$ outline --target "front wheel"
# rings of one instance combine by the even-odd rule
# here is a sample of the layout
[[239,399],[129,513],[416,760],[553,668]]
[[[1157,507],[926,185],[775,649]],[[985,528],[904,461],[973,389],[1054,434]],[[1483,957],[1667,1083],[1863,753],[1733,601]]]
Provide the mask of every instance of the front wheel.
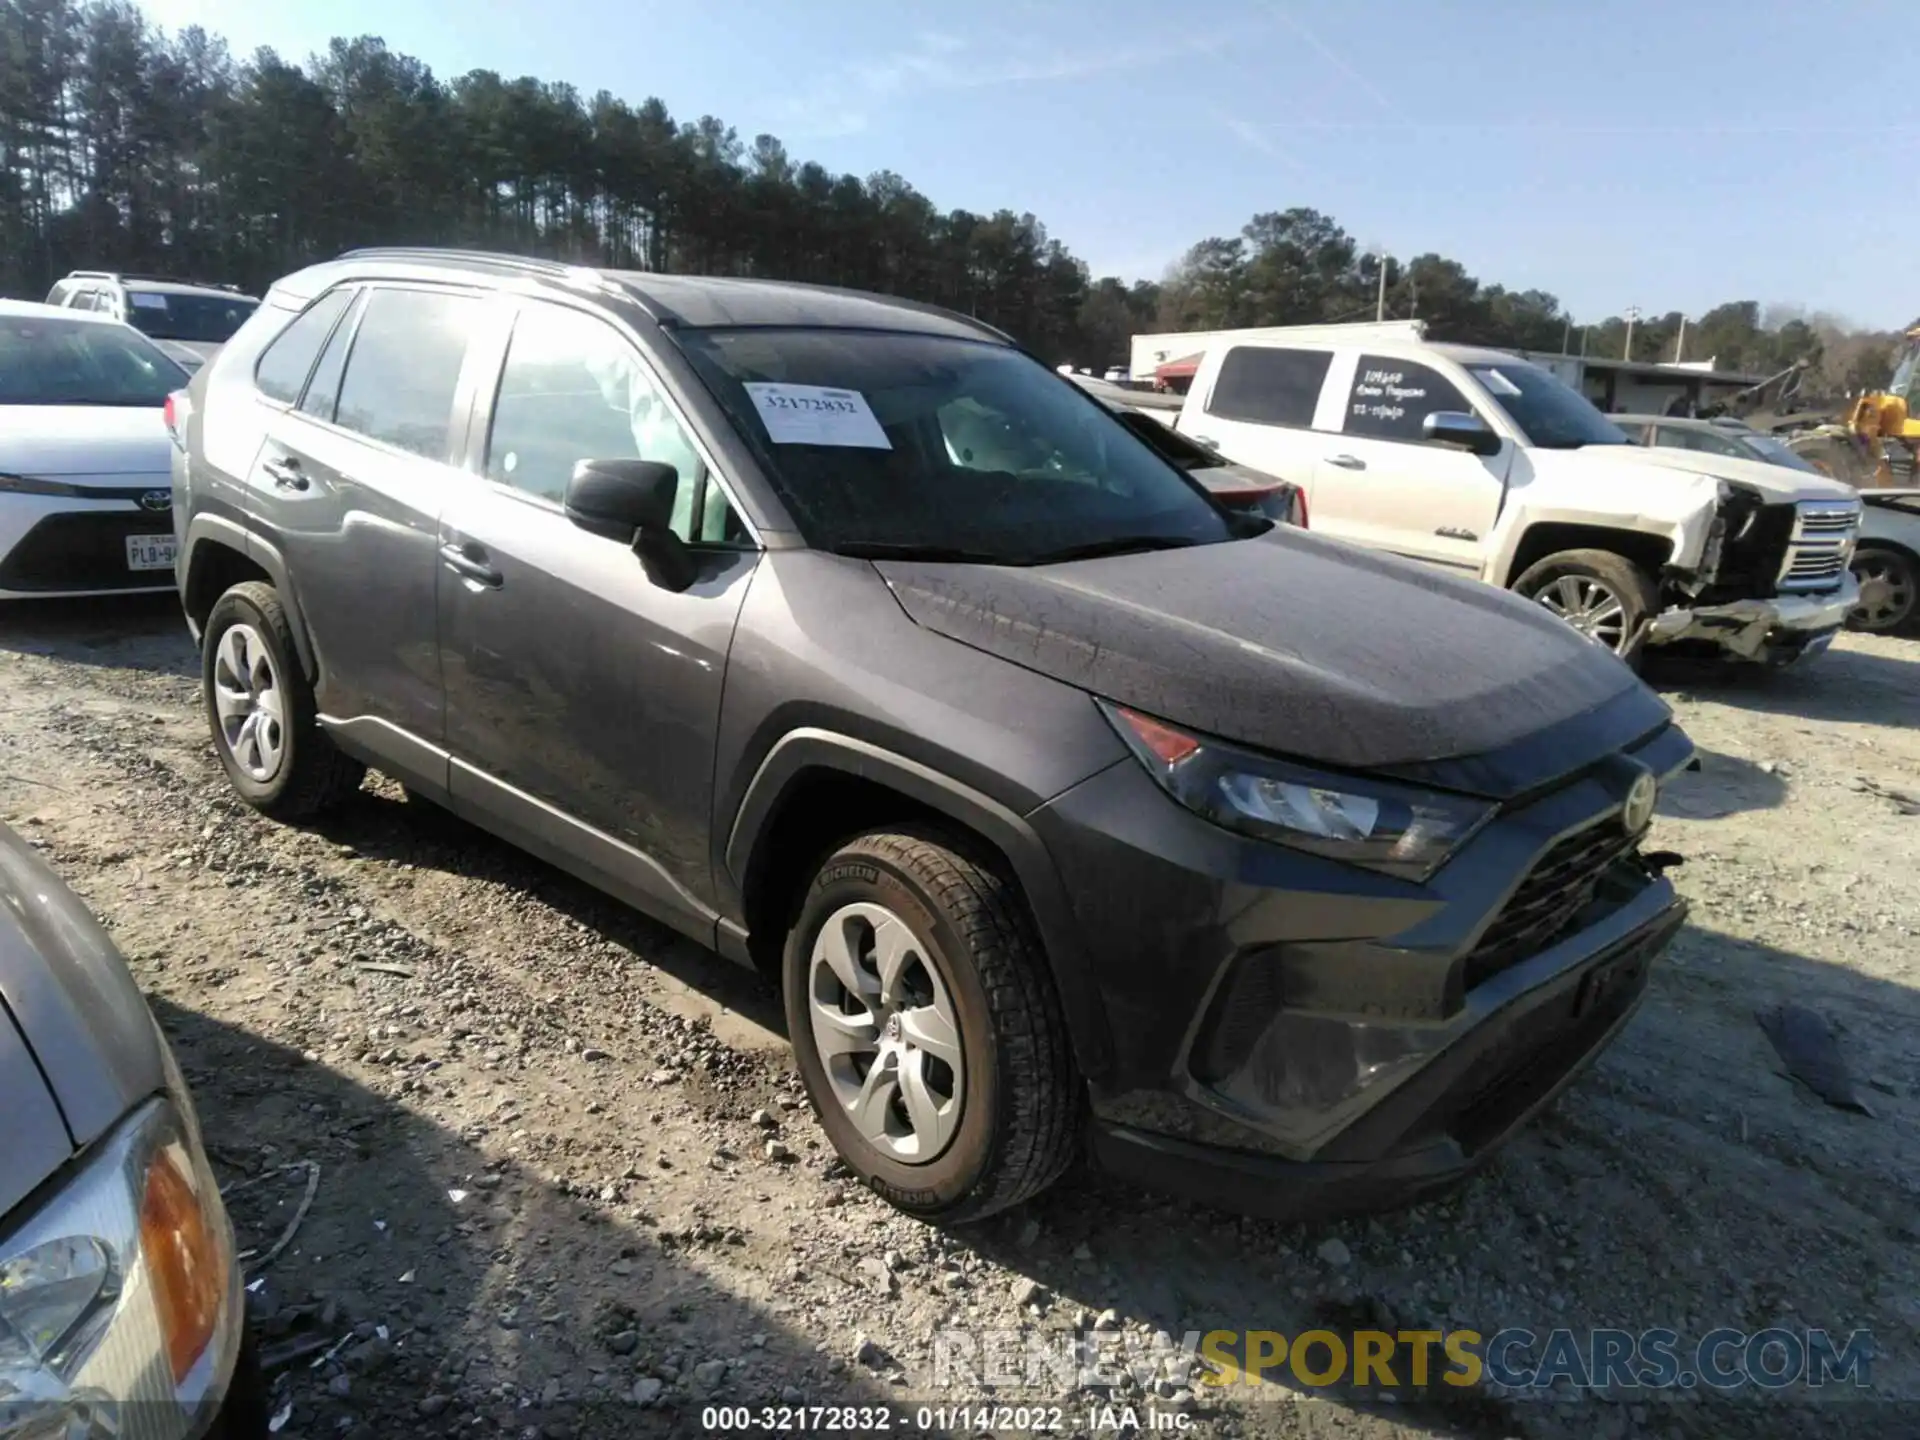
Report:
[[932,834],[875,832],[855,839],[831,855],[814,876],[788,938],[784,958],[785,1008],[799,1069],[821,1123],[843,1161],[880,1196],[918,1218],[954,1222],[982,1217],[1019,1203],[1050,1186],[1073,1160],[1080,1139],[1083,1099],[1057,996],[1022,896],[1011,882]]
[[1870,633],[1896,633],[1907,627],[1920,609],[1920,568],[1911,555],[1885,546],[1866,544],[1856,549],[1850,567],[1860,586],[1860,602],[1848,615],[1847,628]]
[[1607,648],[1629,665],[1636,665],[1645,643],[1645,624],[1659,603],[1653,581],[1633,562],[1609,551],[1572,550],[1547,556],[1524,571],[1512,585],[1514,592],[1537,602],[1595,643]]

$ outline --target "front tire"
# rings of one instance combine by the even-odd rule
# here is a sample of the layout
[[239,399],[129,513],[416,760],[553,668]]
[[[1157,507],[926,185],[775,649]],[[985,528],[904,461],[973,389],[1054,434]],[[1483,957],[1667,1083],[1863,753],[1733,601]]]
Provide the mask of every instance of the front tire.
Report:
[[1861,588],[1861,603],[1848,615],[1847,628],[1868,633],[1885,634],[1897,633],[1907,628],[1920,610],[1920,566],[1910,554],[1890,547],[1868,543],[1856,548],[1850,567]]
[[875,832],[846,843],[824,862],[808,887],[784,951],[784,991],[789,1031],[802,1077],[823,1127],[844,1162],[881,1197],[918,1218],[952,1223],[979,1218],[1018,1204],[1052,1185],[1078,1153],[1084,1098],[1056,993],[1022,896],[1015,885],[931,833]]
[[286,610],[273,586],[252,580],[231,587],[215,602],[206,624],[203,645],[203,694],[215,748],[234,790],[252,807],[282,822],[302,820],[326,811],[360,788],[366,767],[341,753],[317,723],[315,696],[298,662]]
[[1645,622],[1655,611],[1659,600],[1653,580],[1626,557],[1602,550],[1573,550],[1550,555],[1523,571],[1511,588],[1517,593],[1542,605],[1589,639],[1610,650],[1629,666],[1637,666],[1645,643]]

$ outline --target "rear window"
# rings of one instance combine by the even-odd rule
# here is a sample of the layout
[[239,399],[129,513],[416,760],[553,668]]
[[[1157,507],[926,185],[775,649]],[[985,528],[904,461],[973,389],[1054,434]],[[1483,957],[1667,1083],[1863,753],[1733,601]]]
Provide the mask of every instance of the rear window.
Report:
[[30,317],[0,317],[0,405],[44,405],[161,406],[170,392],[188,383],[188,374],[152,344],[119,326],[62,316]]
[[125,319],[152,338],[210,344],[224,344],[251,315],[259,302],[246,298],[144,290],[130,287],[126,293]]
[[350,290],[340,289],[328,293],[295,318],[266,349],[258,363],[255,376],[257,386],[265,396],[289,405],[298,399],[322,347],[352,295]]
[[377,288],[370,292],[353,338],[337,400],[336,424],[430,460],[449,460],[452,407],[478,302],[472,295]]
[[1303,428],[1310,427],[1332,359],[1332,351],[1245,346],[1232,348],[1224,358],[1206,407],[1208,413],[1229,420]]

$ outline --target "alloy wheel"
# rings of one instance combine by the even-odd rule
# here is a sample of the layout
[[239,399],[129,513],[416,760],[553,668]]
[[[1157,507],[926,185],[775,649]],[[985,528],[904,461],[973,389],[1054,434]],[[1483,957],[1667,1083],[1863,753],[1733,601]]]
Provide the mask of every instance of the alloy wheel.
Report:
[[856,901],[831,913],[815,938],[810,956],[807,1004],[813,1039],[835,1100],[844,1108],[863,1139],[890,1158],[908,1165],[926,1164],[943,1153],[958,1127],[965,1098],[965,1074],[957,1016],[949,985],[934,956],[900,917],[882,905]]
[[1895,630],[1913,615],[1916,603],[1916,582],[1912,568],[1898,557],[1880,549],[1857,554],[1851,567],[1860,587],[1860,602],[1850,613],[1849,619],[1856,627],[1870,631]]
[[1606,584],[1591,576],[1565,573],[1536,592],[1534,599],[1586,637],[1616,653],[1620,652],[1628,639],[1625,604]]
[[248,624],[235,624],[221,634],[216,652],[213,682],[213,696],[221,740],[237,767],[253,781],[263,784],[273,781],[285,759],[286,725],[283,692],[272,655],[260,633]]

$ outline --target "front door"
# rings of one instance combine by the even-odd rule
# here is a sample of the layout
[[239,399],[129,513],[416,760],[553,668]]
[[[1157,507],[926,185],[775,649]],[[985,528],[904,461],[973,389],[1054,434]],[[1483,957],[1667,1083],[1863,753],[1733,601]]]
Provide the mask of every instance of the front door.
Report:
[[[476,426],[471,474],[442,511],[437,558],[441,647],[454,806],[688,931],[710,937],[712,776],[722,688],[731,635],[759,556],[705,460],[629,338],[597,315],[530,299],[515,318],[487,427]],[[560,505],[576,461],[617,457],[672,463],[681,476],[674,528],[700,555],[700,578],[681,594],[653,586],[630,547],[574,527]]]
[[[452,463],[466,432],[456,402],[468,341],[481,312],[479,299],[467,292],[378,287],[359,296],[324,297],[267,349],[259,371],[264,391],[287,369],[298,374],[293,408],[274,417],[248,478],[249,503],[288,563],[321,673],[317,696],[323,718],[355,749],[369,752],[413,779],[437,786],[433,756],[444,730],[435,618],[437,528],[441,501],[459,477]],[[299,333],[304,321],[328,312],[337,315],[329,334]]]
[[1479,576],[1489,536],[1499,514],[1515,446],[1506,440],[1497,454],[1481,457],[1458,447],[1427,441],[1422,428],[1427,415],[1438,412],[1475,412],[1475,407],[1454,382],[1435,368],[1410,359],[1364,354],[1342,356],[1334,378],[1346,380],[1338,434],[1327,434],[1318,466],[1311,516],[1315,531]]

